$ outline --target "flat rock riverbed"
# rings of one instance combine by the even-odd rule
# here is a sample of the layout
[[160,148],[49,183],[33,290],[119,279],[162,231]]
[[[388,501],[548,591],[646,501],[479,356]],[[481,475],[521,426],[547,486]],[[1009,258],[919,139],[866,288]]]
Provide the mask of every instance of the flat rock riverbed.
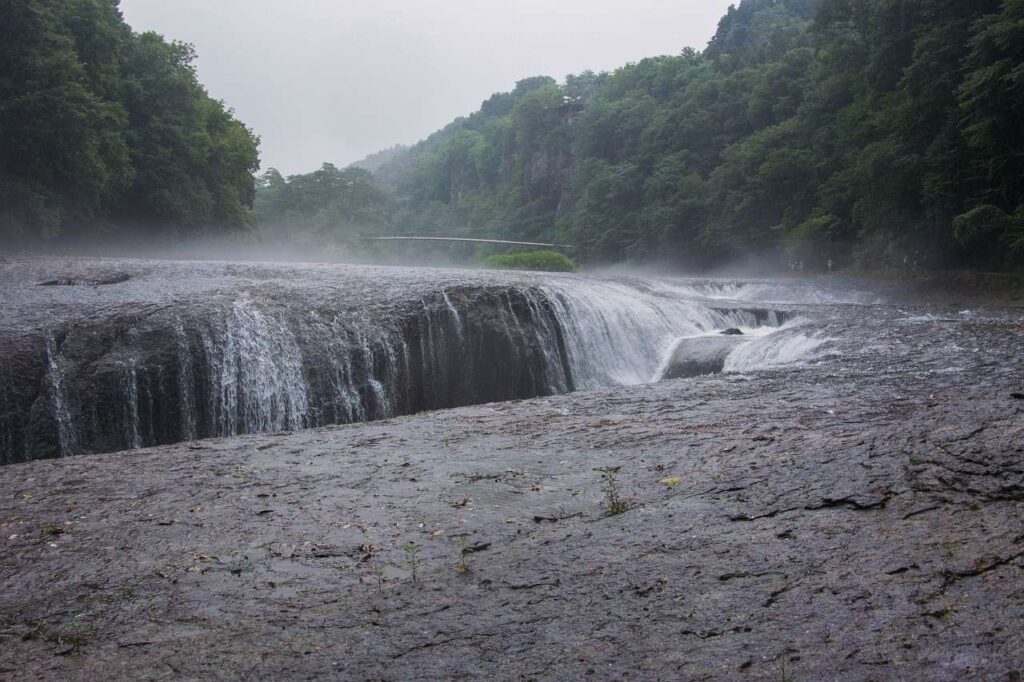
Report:
[[[1024,311],[1009,305],[998,309],[885,305],[825,307],[808,315],[831,341],[828,352],[800,365],[439,411],[382,421],[17,464],[0,469],[0,675],[12,679],[178,678],[501,679],[1012,680],[1024,673],[1024,550]],[[609,517],[601,468],[618,467],[617,489],[629,510]]]

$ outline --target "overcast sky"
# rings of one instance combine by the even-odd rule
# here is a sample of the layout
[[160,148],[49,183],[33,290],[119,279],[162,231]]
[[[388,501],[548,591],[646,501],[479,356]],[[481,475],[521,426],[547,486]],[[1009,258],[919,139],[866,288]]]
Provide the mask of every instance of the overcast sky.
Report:
[[491,93],[510,90],[518,79],[535,75],[563,76],[587,69],[606,70],[649,56],[678,53],[685,46],[704,48],[730,0],[121,0],[123,14],[136,31],[154,30],[169,38],[193,43],[197,49],[199,75],[213,97],[224,100],[262,139],[262,168],[276,167],[286,174],[312,171],[325,161],[345,165],[395,143],[414,143],[458,116],[473,112]]

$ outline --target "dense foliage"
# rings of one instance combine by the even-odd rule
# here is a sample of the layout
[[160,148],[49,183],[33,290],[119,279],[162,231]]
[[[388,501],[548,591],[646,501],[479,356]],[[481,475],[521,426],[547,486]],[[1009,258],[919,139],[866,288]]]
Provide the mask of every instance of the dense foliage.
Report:
[[513,92],[494,95],[478,110],[409,149],[395,149],[369,163],[379,182],[396,196],[387,218],[395,232],[572,242],[585,262],[666,261],[688,266],[710,266],[751,254],[823,269],[827,259],[873,267],[908,264],[1018,267],[1024,260],[1024,0],[744,0],[724,17],[707,50],[644,60],[611,73],[570,75],[563,85],[542,76],[521,81]]
[[39,242],[62,237],[89,237],[105,231],[144,234],[234,228],[249,225],[259,140],[221,104],[209,97],[196,78],[193,48],[183,43],[168,43],[154,33],[134,34],[118,11],[118,0],[4,0],[0,5],[0,235],[7,241]]
[[5,0],[0,6],[0,235],[6,243],[92,236],[105,232],[143,236],[220,231],[252,225],[254,212],[264,233],[315,244],[369,234],[435,234],[571,243],[580,262],[665,261],[687,267],[709,267],[749,255],[820,268],[829,260],[875,267],[908,263],[1018,269],[1024,262],[1024,0],[744,0],[729,10],[705,51],[653,58],[608,73],[528,78],[415,146],[389,149],[350,169],[326,165],[314,173],[284,178],[273,169],[256,180],[258,139],[198,83],[191,46],[130,31],[113,0]]
[[533,251],[516,253],[491,255],[482,261],[485,267],[496,269],[556,272],[573,272],[577,269],[575,263],[569,258],[563,254],[550,251]]
[[275,169],[271,168],[258,178],[255,212],[262,233],[269,238],[282,237],[308,244],[321,244],[355,236],[376,234],[385,226],[391,209],[389,195],[374,183],[371,173],[365,169],[354,167],[340,169],[330,164],[326,164],[313,173],[285,178]]

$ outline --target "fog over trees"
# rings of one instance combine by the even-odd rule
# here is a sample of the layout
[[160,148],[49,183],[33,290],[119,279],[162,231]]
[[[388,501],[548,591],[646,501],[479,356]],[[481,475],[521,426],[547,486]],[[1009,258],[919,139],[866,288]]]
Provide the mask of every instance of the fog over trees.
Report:
[[523,79],[512,93],[493,95],[478,111],[379,165],[376,178],[398,198],[391,217],[396,228],[414,232],[452,232],[571,242],[588,261],[662,261],[702,267],[749,254],[777,254],[785,262],[801,258],[822,268],[828,258],[875,267],[916,259],[923,264],[1010,268],[1024,261],[1024,4],[1019,0],[912,2],[904,0],[747,0],[727,13],[706,50],[644,60],[609,74],[580,73],[559,84],[548,78]]
[[198,84],[191,47],[129,30],[111,0],[11,0],[0,23],[0,231],[39,242],[141,229],[165,235],[250,230],[265,239],[353,245],[362,234],[445,235],[569,243],[582,263],[654,262],[689,268],[709,268],[749,256],[819,269],[831,258],[838,264],[879,268],[913,261],[927,267],[1021,268],[1024,254],[1024,0],[744,0],[729,10],[705,50],[649,58],[608,73],[583,72],[559,80],[545,76],[525,78],[510,92],[492,95],[476,110],[413,146],[395,147],[344,170],[329,163],[309,174],[284,177],[272,168],[258,177],[257,137]]

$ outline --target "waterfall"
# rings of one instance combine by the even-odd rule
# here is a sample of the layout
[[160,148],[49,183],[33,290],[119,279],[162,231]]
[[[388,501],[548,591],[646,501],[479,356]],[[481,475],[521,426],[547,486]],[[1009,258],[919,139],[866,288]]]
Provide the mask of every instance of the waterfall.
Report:
[[740,346],[726,357],[724,371],[730,372],[749,371],[786,365],[812,357],[821,349],[828,344],[830,340],[804,333],[799,326],[785,329],[773,334],[757,338],[746,344]]
[[320,409],[316,420],[320,422],[343,423],[361,421],[366,418],[366,412],[360,396],[354,370],[354,350],[349,342],[347,330],[336,317],[329,322],[324,319],[314,310],[309,316],[310,332],[324,341],[324,345],[321,357],[327,388],[324,392],[328,399]]
[[[545,284],[543,289],[553,304],[559,324],[566,339],[569,369],[577,389],[588,389],[611,385],[635,385],[658,380],[665,357],[680,338],[714,332],[728,327],[753,328],[760,324],[755,313],[739,310],[721,311],[690,300],[658,294],[652,291],[614,282],[596,282],[584,287],[562,284]],[[774,312],[768,312],[765,324],[773,327],[779,324]]]
[[46,355],[47,359],[46,382],[50,390],[50,400],[52,405],[58,440],[58,455],[62,457],[77,454],[79,450],[77,432],[72,417],[64,387],[65,383],[63,371],[59,362],[56,342],[52,334],[47,334],[46,339]]
[[[31,433],[32,424],[21,425],[22,435],[4,436],[0,462],[13,461],[15,447],[26,449],[25,443],[57,441],[57,455],[136,448],[185,440],[287,430],[392,417],[421,411],[660,380],[682,339],[713,335],[732,326],[745,332],[723,364],[725,371],[743,371],[782,364],[813,353],[826,342],[786,324],[784,315],[725,298],[743,291],[741,286],[683,287],[652,281],[547,276],[501,284],[434,288],[407,295],[340,306],[251,287],[201,305],[169,307],[167,315],[92,323],[89,344],[59,353],[53,332],[46,337],[45,387],[54,420],[53,435]],[[69,402],[66,387],[71,382],[94,391]],[[27,456],[46,456],[41,448]]]
[[243,296],[234,302],[226,323],[219,367],[219,409],[220,435],[300,429],[305,426],[308,409],[307,390],[302,370],[302,357],[295,339],[285,322],[267,315],[256,308],[249,296]]
[[129,449],[139,449],[144,446],[140,428],[138,379],[135,359],[127,361],[119,363],[125,416],[122,420],[124,429],[125,441]]
[[462,343],[464,340],[463,324],[460,316],[445,290],[441,288],[441,293],[447,310],[451,317],[458,342]]
[[178,372],[177,376],[181,434],[182,440],[191,441],[197,439],[197,421],[194,391],[194,371],[192,357],[192,351],[187,334],[180,318],[175,327]]

